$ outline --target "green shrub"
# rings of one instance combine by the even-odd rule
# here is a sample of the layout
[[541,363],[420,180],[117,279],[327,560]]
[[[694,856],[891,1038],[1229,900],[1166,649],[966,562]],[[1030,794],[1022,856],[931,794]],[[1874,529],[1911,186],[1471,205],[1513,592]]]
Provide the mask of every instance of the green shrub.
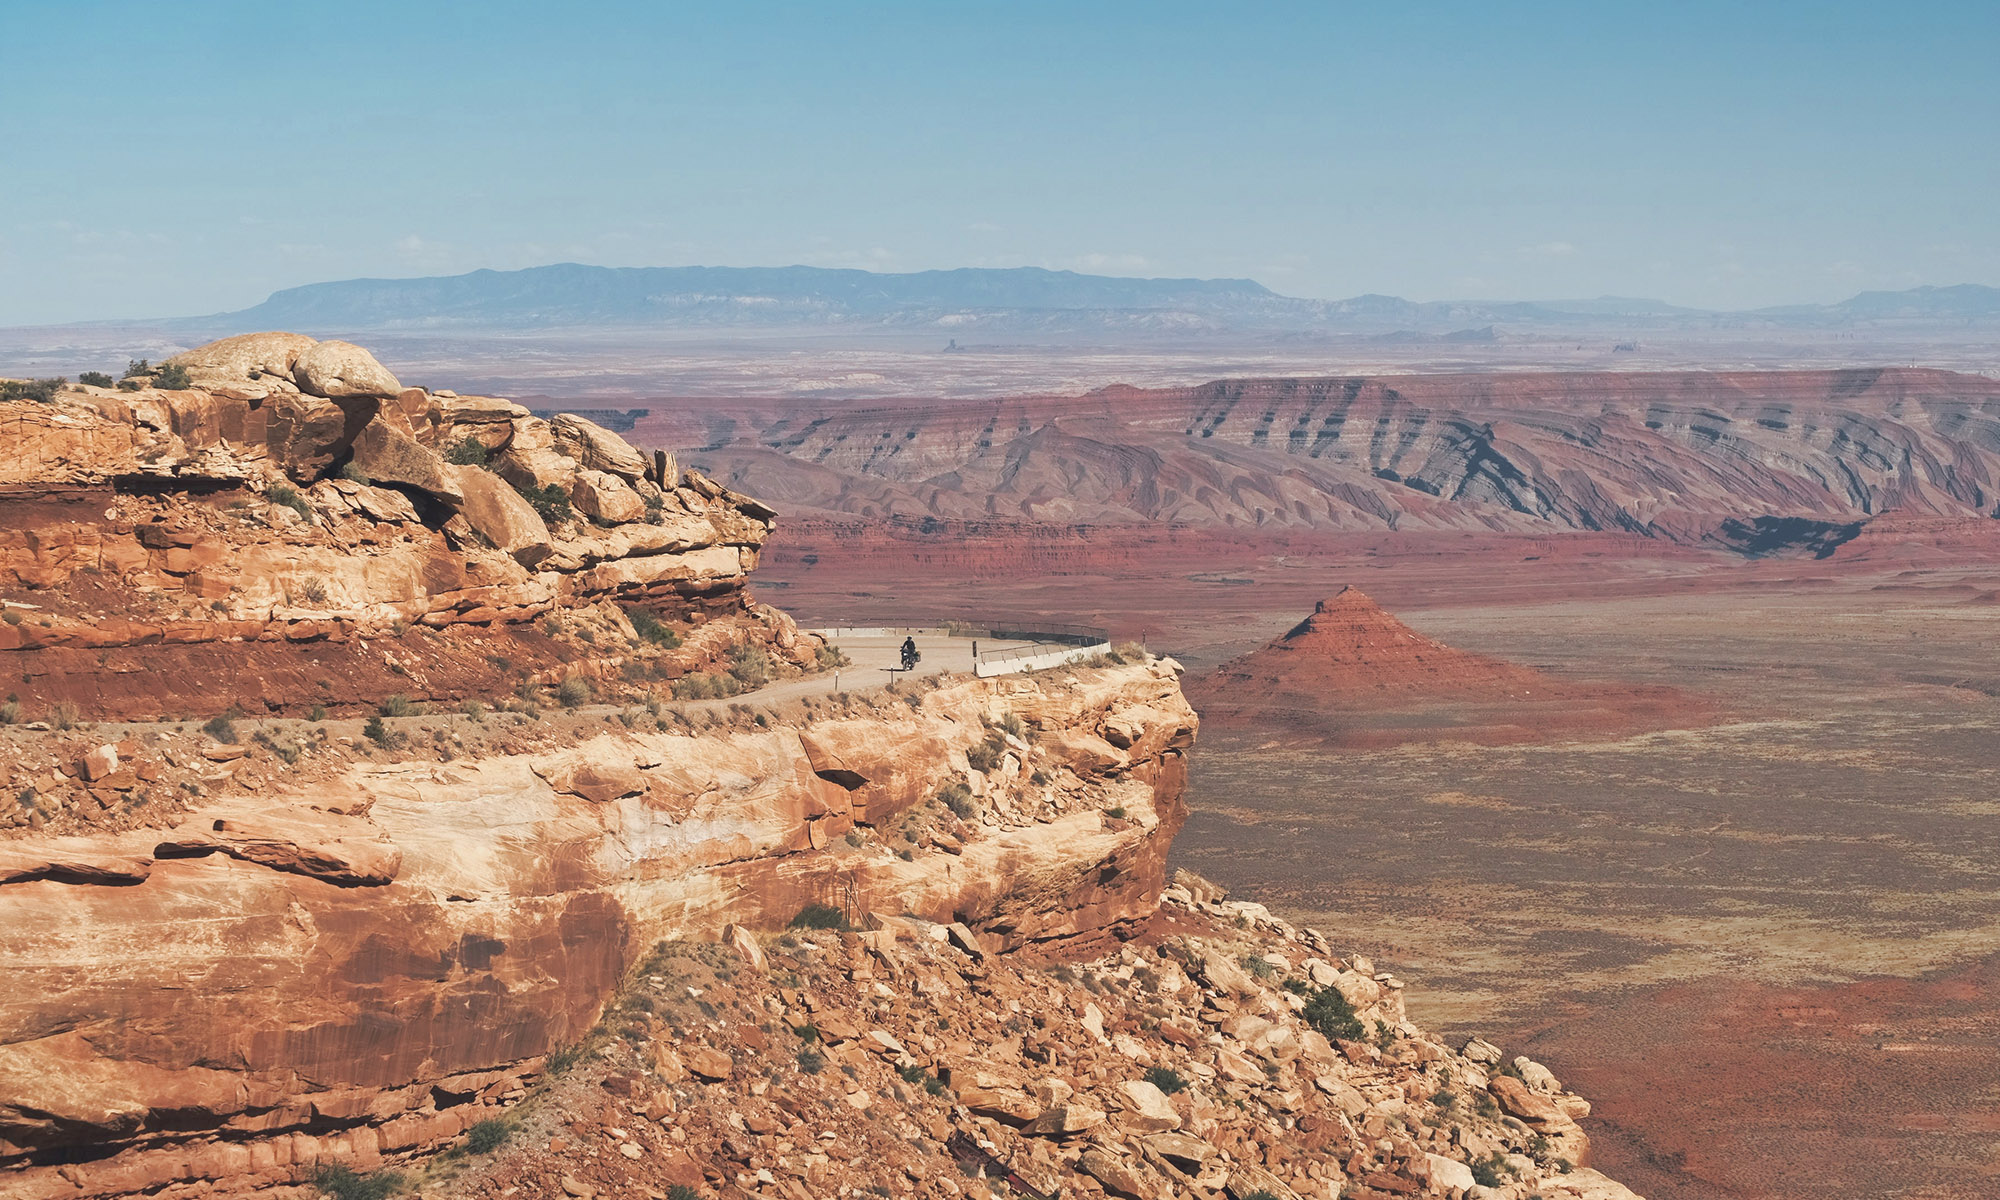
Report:
[[822,643],[816,651],[818,670],[830,670],[849,665],[851,661],[839,647],[831,643]]
[[936,799],[940,802],[960,820],[969,820],[977,810],[970,788],[963,782],[955,781],[941,788],[936,795]]
[[730,648],[731,665],[727,672],[748,690],[763,686],[771,677],[771,665],[768,655],[762,647],[751,645],[741,645]]
[[1116,820],[1122,820],[1126,818],[1127,814],[1127,809],[1122,805],[1104,809],[1104,815]]
[[681,1184],[672,1184],[667,1191],[667,1200],[700,1200],[699,1193],[692,1186]]
[[702,673],[691,673],[673,681],[671,685],[675,699],[686,700],[721,699],[736,695],[742,690],[740,682],[731,675]]
[[328,602],[329,593],[326,581],[315,575],[304,580],[301,586],[301,598],[309,604],[322,606]]
[[447,450],[445,456],[447,462],[455,465],[484,467],[489,464],[491,456],[490,449],[474,438],[467,436],[452,444]]
[[1007,747],[1004,737],[999,732],[990,732],[983,741],[967,750],[968,765],[984,773],[993,771],[998,767],[1006,751]]
[[1493,1152],[1485,1159],[1468,1164],[1470,1168],[1475,1184],[1482,1187],[1499,1187],[1504,1185],[1507,1169],[1504,1157],[1498,1152]]
[[592,688],[588,680],[579,675],[572,675],[562,680],[556,691],[557,700],[564,708],[575,708],[587,702],[592,696]]
[[629,607],[625,611],[638,636],[647,642],[671,649],[680,645],[681,639],[676,632],[665,625],[651,611],[638,607]]
[[14,725],[19,722],[20,706],[18,699],[10,697],[4,704],[0,704],[0,726]]
[[1327,986],[1309,995],[1302,1015],[1308,1024],[1328,1038],[1356,1041],[1364,1037],[1364,1028],[1351,1003],[1336,987]]
[[468,698],[460,705],[460,711],[474,723],[483,723],[485,716],[486,710],[484,705],[477,700]]
[[815,1024],[809,1023],[793,1028],[793,1033],[803,1041],[809,1044],[818,1042],[821,1038],[821,1032]]
[[363,731],[365,737],[379,745],[385,747],[390,746],[394,740],[394,735],[388,729],[379,715],[371,715],[366,722]]
[[78,380],[81,385],[105,388],[110,388],[114,386],[114,381],[111,376],[105,373],[92,371],[85,371],[80,373]]
[[311,1182],[321,1193],[336,1200],[384,1200],[403,1188],[405,1178],[399,1173],[386,1171],[363,1175],[343,1166],[325,1164],[314,1172]]
[[809,1048],[802,1048],[797,1052],[796,1061],[800,1070],[809,1075],[818,1075],[824,1067],[824,1058],[817,1052]]
[[788,923],[788,928],[797,929],[844,929],[847,923],[841,909],[825,904],[813,903],[805,906]]
[[385,698],[379,705],[378,711],[381,717],[401,718],[416,715],[419,711],[418,707],[412,703],[408,697],[400,694],[394,694]]
[[56,395],[67,381],[63,376],[23,381],[12,380],[0,381],[0,401],[30,400],[45,404],[52,403]]
[[546,524],[553,525],[571,520],[573,516],[569,496],[560,486],[553,484],[538,487],[515,484],[516,490],[538,514]]
[[1029,739],[1029,734],[1026,726],[1016,714],[1009,712],[993,723],[996,728],[1015,739],[1025,742]]
[[306,501],[296,488],[285,482],[276,482],[269,485],[265,492],[265,497],[273,504],[291,508],[303,517],[309,517],[310,511]]
[[485,1154],[495,1150],[509,1138],[511,1130],[505,1121],[489,1118],[476,1123],[467,1130],[466,1147],[472,1153]]
[[1268,981],[1276,975],[1276,967],[1259,955],[1254,955],[1245,956],[1241,965],[1256,979]]
[[128,379],[151,374],[152,369],[147,359],[128,360],[128,365],[122,377]]
[[233,706],[228,710],[212,718],[202,726],[203,731],[217,742],[232,745],[238,743],[237,734],[233,721],[240,714]]
[[308,712],[306,718],[309,721],[317,723],[326,719],[328,711],[324,703],[315,703]]
[[184,366],[170,363],[162,366],[151,381],[154,388],[165,390],[185,390],[193,386],[190,374]]
[[584,1047],[580,1044],[560,1047],[549,1052],[545,1060],[544,1070],[546,1075],[550,1077],[560,1076],[568,1071],[581,1059]]
[[364,486],[373,486],[373,480],[355,463],[350,461],[343,465],[339,473],[342,479]]
[[1189,1086],[1187,1081],[1174,1070],[1160,1065],[1147,1069],[1145,1077],[1147,1082],[1151,1083],[1163,1093],[1170,1095],[1183,1091]]

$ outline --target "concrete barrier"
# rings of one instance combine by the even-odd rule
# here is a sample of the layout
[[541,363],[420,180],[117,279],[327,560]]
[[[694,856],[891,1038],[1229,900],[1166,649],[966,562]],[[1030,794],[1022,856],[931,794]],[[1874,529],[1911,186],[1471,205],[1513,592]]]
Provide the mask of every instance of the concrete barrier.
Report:
[[1046,669],[1084,660],[1110,652],[1110,642],[1093,645],[1072,647],[1027,656],[980,661],[975,666],[975,675],[984,678],[1032,670]]

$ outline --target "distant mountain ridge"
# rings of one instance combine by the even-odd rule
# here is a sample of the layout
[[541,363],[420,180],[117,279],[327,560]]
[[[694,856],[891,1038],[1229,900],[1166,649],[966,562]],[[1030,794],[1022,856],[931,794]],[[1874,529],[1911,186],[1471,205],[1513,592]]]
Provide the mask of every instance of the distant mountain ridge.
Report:
[[1108,332],[1130,334],[1448,332],[1488,326],[1576,328],[1616,323],[1632,329],[1731,326],[1809,327],[1908,322],[2000,322],[2000,289],[1970,284],[1862,294],[1837,304],[1789,306],[1742,312],[1691,309],[1642,298],[1601,297],[1593,300],[1416,302],[1375,293],[1332,302],[1283,296],[1249,279],[1126,278],[1031,268],[967,268],[899,274],[811,267],[601,267],[567,263],[509,271],[482,270],[446,277],[344,280],[284,289],[250,309],[175,322],[212,329],[405,330],[519,330],[590,327],[735,328],[831,327],[980,332]]

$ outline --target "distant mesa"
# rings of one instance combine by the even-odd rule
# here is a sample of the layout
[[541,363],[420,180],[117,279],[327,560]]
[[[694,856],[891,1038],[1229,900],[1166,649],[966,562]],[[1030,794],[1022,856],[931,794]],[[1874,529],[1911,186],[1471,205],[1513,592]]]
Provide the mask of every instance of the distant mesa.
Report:
[[1497,744],[1622,735],[1642,730],[1708,723],[1714,705],[1670,688],[1563,679],[1524,665],[1455,648],[1412,629],[1351,585],[1318,602],[1312,614],[1279,638],[1190,682],[1185,689],[1208,728],[1291,735],[1347,748],[1452,740]]

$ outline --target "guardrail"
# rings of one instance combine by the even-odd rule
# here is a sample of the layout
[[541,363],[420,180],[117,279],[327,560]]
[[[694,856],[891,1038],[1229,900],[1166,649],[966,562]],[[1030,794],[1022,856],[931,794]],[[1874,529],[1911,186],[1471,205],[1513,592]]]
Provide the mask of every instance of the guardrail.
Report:
[[1005,641],[1028,641],[1035,644],[1000,650],[983,650],[975,656],[974,674],[984,677],[1059,666],[1105,653],[1111,649],[1108,629],[1072,623],[1048,622],[947,620],[941,624],[934,617],[924,621],[890,622],[867,626],[816,627],[812,631],[834,640],[843,637],[891,637],[915,635]]

